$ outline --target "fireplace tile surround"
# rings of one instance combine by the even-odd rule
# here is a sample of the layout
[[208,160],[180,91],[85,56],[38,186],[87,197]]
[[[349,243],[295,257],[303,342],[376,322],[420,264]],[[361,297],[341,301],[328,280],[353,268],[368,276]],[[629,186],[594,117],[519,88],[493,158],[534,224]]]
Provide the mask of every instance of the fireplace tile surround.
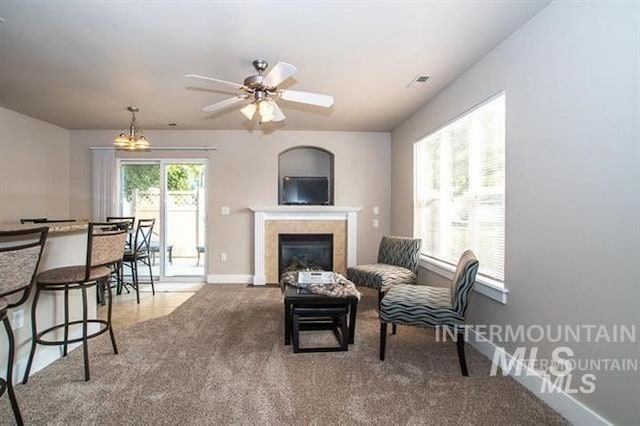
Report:
[[254,213],[254,274],[253,281],[254,285],[261,285],[278,282],[278,234],[283,233],[289,234],[302,233],[333,233],[333,260],[334,270],[345,273],[347,266],[357,265],[357,213],[362,207],[314,206],[276,206],[274,207],[249,207]]

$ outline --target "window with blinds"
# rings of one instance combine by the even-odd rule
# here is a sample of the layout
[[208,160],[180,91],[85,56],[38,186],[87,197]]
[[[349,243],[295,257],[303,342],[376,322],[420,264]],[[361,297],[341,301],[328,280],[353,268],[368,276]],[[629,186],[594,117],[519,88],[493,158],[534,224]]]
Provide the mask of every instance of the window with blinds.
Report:
[[415,166],[414,170],[415,188],[414,211],[414,235],[422,239],[422,253],[428,257],[455,265],[463,251],[470,247],[479,259],[479,274],[500,282],[504,280],[505,191],[505,94],[494,97],[437,131],[417,142],[414,147]]

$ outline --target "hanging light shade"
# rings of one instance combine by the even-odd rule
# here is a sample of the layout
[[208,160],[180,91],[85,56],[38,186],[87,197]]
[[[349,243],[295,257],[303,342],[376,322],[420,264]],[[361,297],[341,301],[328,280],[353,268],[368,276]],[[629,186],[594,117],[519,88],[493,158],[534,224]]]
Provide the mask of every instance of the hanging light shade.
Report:
[[114,141],[114,145],[118,148],[123,148],[128,146],[129,144],[129,137],[124,134],[126,133],[119,133],[121,134],[117,137],[116,137]]
[[257,109],[257,107],[255,103],[251,103],[244,107],[240,110],[241,112],[248,120],[252,120],[253,117]]
[[124,132],[120,133],[114,140],[114,145],[116,149],[137,150],[146,150],[150,149],[150,143],[141,133],[136,127],[136,117],[135,113],[139,112],[139,108],[130,106],[126,108],[132,113],[132,120],[129,128],[128,135]]
[[261,122],[269,122],[273,120],[274,118],[274,109],[272,105],[269,101],[264,100],[260,102],[258,107],[261,119]]

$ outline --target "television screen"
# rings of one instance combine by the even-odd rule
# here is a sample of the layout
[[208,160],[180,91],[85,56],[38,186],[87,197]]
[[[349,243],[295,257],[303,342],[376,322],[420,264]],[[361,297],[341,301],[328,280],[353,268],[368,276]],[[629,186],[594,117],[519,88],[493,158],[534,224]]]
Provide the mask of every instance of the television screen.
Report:
[[329,204],[329,183],[327,177],[296,177],[288,176],[283,178],[283,204],[292,205],[324,205]]

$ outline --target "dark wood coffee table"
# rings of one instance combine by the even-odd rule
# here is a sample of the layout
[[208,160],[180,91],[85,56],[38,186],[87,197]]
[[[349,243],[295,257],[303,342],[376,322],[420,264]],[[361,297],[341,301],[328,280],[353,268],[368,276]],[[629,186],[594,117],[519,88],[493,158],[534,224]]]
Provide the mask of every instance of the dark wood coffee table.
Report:
[[284,296],[285,330],[285,345],[291,345],[291,332],[292,324],[291,315],[293,307],[319,307],[346,306],[349,310],[349,318],[348,322],[349,332],[349,345],[354,343],[356,319],[358,298],[354,296],[341,298],[322,295],[312,293],[307,290],[291,286],[286,286]]

